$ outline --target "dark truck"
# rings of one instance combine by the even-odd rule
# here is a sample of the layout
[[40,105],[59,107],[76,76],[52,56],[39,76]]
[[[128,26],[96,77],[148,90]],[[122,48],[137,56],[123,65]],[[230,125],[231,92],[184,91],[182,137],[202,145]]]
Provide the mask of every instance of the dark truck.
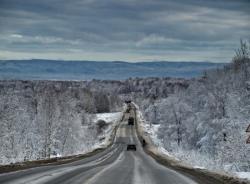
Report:
[[127,151],[131,151],[129,150],[133,151],[136,151],[136,145],[134,144],[128,144],[127,147]]
[[129,100],[125,100],[126,105],[127,104],[129,104],[133,101]]
[[129,117],[128,120],[128,125],[134,125],[134,118],[133,117]]

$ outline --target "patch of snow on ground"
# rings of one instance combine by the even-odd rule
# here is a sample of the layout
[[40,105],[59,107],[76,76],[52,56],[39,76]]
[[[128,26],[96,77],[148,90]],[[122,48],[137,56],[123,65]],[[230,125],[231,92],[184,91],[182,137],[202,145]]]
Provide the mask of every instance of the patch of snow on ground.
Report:
[[246,179],[250,180],[250,172],[237,172],[235,173],[239,178]]
[[95,118],[93,120],[94,123],[97,123],[98,120],[104,120],[108,125],[106,129],[104,130],[102,134],[98,136],[99,139],[94,146],[94,148],[100,148],[105,147],[109,144],[109,140],[111,136],[112,132],[114,129],[114,128],[120,120],[122,115],[122,112],[117,112],[113,113],[101,113],[95,114]]
[[112,113],[100,113],[96,114],[96,116],[93,121],[96,122],[99,120],[103,120],[107,122],[116,122],[117,120],[119,121],[120,116],[121,118],[122,113],[120,112],[116,112]]
[[205,167],[199,166],[193,166],[193,168],[200,169],[207,169]]
[[62,157],[62,155],[57,153],[56,155],[51,155],[50,158],[57,158]]

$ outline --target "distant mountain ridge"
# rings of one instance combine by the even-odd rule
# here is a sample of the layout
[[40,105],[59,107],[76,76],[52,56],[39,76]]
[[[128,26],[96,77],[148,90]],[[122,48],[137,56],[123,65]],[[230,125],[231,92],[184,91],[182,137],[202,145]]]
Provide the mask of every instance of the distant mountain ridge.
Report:
[[39,80],[80,80],[103,79],[120,80],[125,79],[131,77],[175,77],[190,78],[199,76],[206,70],[223,67],[225,63],[197,62],[170,62],[164,61],[146,62],[142,62],[132,63],[120,61],[114,61],[110,62],[104,61],[71,61],[51,60],[34,59],[30,60],[0,60],[0,79],[19,79],[30,80],[34,79]]

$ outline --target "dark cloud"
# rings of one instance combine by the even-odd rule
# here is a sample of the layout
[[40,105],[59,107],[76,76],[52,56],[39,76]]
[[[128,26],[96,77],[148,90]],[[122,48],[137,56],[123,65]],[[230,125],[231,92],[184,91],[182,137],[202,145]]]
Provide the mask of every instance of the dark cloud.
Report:
[[234,49],[237,47],[240,39],[249,39],[250,23],[250,4],[249,0],[177,0],[173,1],[169,0],[107,0],[103,1],[97,0],[76,0],[72,1],[64,0],[45,0],[41,1],[27,0],[22,1],[18,0],[0,0],[0,59],[41,57],[46,58],[110,60],[127,60],[131,61],[140,60],[196,60],[227,61],[232,57]]

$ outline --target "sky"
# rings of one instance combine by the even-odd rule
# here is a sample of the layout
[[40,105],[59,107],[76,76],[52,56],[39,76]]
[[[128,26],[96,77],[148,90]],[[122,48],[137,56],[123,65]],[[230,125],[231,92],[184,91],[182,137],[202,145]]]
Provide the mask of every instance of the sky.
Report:
[[144,61],[199,61],[222,62],[230,62],[235,50],[239,47],[240,39],[250,39],[250,0],[69,0],[0,0],[0,60],[19,59],[28,59],[37,58],[44,59],[110,61],[127,61],[131,62]]

